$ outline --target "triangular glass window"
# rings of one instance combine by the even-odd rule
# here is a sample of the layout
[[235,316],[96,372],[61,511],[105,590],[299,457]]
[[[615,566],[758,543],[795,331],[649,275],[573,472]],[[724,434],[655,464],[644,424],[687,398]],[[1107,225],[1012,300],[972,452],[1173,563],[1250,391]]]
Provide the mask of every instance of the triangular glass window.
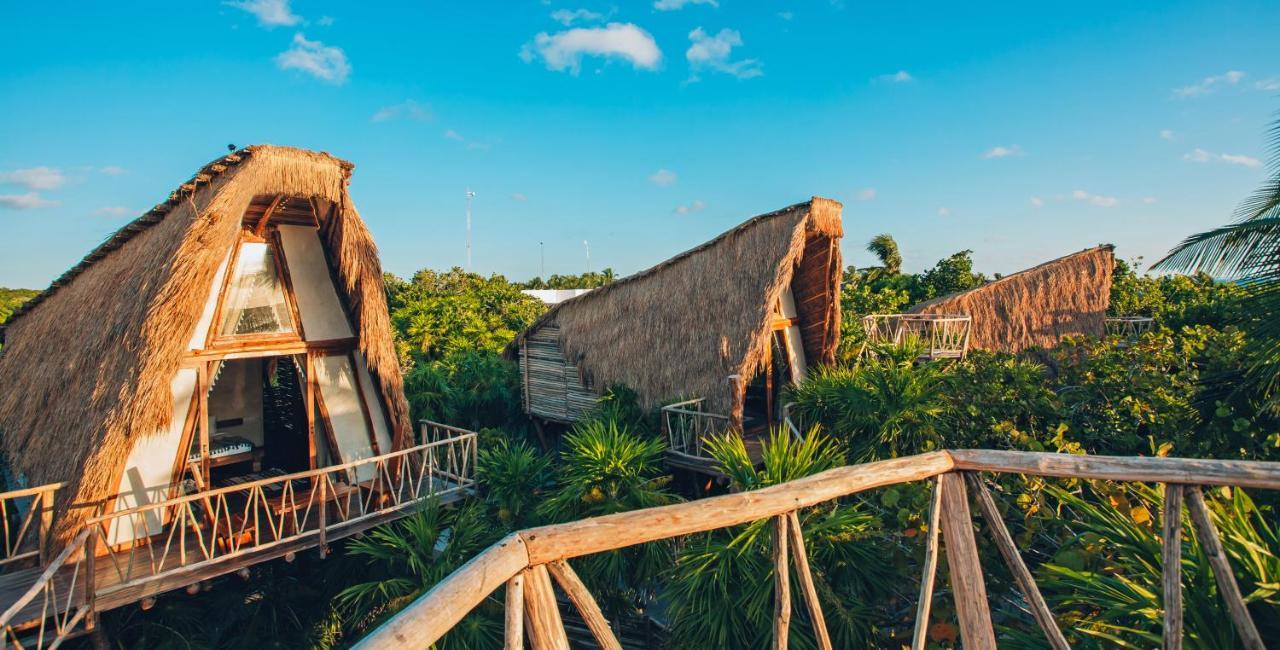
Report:
[[223,318],[219,331],[219,336],[231,336],[290,333],[294,331],[294,325],[286,299],[284,285],[279,273],[273,247],[266,242],[241,242],[233,277],[228,285],[223,305]]

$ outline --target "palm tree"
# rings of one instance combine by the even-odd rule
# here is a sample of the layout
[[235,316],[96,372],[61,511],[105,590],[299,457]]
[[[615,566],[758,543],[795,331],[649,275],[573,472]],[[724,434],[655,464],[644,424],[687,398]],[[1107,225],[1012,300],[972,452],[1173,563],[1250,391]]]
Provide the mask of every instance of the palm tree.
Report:
[[1154,265],[1155,269],[1186,272],[1203,271],[1220,278],[1236,280],[1246,287],[1248,294],[1243,303],[1245,307],[1235,323],[1245,331],[1254,344],[1253,357],[1247,376],[1260,387],[1271,409],[1280,407],[1275,398],[1280,382],[1280,121],[1271,128],[1271,178],[1237,209],[1234,223],[1188,237]]
[[874,237],[867,245],[867,250],[877,256],[881,263],[881,273],[888,276],[894,276],[899,274],[901,270],[902,259],[897,243],[889,233],[883,233]]

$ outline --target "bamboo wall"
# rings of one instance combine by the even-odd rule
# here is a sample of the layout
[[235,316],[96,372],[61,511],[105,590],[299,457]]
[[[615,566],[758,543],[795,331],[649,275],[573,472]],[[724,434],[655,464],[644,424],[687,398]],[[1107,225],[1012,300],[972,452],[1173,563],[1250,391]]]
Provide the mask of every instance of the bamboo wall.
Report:
[[545,419],[568,423],[576,421],[596,406],[598,397],[595,393],[583,384],[577,365],[567,360],[560,342],[560,327],[554,323],[549,323],[529,334],[522,342],[520,354],[520,366],[525,412]]

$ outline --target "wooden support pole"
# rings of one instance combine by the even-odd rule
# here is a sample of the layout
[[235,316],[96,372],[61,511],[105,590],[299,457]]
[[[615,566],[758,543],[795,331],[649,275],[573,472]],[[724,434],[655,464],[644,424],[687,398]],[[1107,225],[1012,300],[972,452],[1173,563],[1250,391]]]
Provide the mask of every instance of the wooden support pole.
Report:
[[566,632],[558,608],[546,566],[538,564],[523,572],[524,582],[524,599],[525,623],[533,650],[569,650]]
[[513,576],[506,582],[504,650],[524,650],[524,606],[523,602],[524,590],[524,573]]
[[1212,569],[1221,594],[1238,633],[1241,646],[1249,650],[1262,650],[1265,646],[1248,610],[1222,545],[1215,525],[1206,506],[1202,492],[1198,487],[1188,487],[1186,491],[1190,516],[1197,530],[1199,539]]
[[775,650],[784,650],[788,648],[789,626],[791,613],[789,572],[788,567],[788,553],[787,518],[786,513],[773,517],[772,540],[772,554],[773,558],[775,591],[773,635]]
[[941,522],[944,533],[952,591],[959,619],[961,641],[967,650],[994,650],[996,645],[982,570],[973,531],[966,487],[960,473],[948,472],[939,477],[941,488]]
[[1020,591],[1031,609],[1033,615],[1043,631],[1051,647],[1057,650],[1069,650],[1069,645],[1058,626],[1028,568],[1019,553],[1014,542],[997,509],[994,500],[978,475],[966,471],[966,478],[976,494],[980,510],[987,523],[998,549],[1011,572]]
[[924,650],[927,642],[927,634],[937,565],[941,506],[940,502],[942,486],[940,480],[934,477],[930,503],[925,556],[911,650]]
[[594,598],[585,585],[566,561],[558,560],[546,564],[548,571],[580,613],[600,648],[604,650],[622,650],[622,647]]
[[1167,650],[1178,650],[1182,649],[1183,622],[1181,580],[1181,515],[1183,496],[1183,484],[1166,484],[1162,523],[1163,541],[1162,561],[1163,571],[1163,599],[1164,609],[1163,636],[1163,647]]
[[832,650],[832,645],[808,561],[802,530],[797,512],[792,511],[787,514],[787,528],[793,561],[796,569],[797,575],[810,616],[816,641],[820,650]]

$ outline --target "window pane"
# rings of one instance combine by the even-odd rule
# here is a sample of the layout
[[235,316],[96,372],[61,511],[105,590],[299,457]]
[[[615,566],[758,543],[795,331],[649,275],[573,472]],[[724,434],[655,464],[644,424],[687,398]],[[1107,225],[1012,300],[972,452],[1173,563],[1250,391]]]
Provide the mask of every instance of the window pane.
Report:
[[294,328],[284,296],[283,286],[276,270],[273,248],[265,243],[245,242],[241,246],[234,276],[224,303],[224,319],[219,333],[223,336],[293,332]]

